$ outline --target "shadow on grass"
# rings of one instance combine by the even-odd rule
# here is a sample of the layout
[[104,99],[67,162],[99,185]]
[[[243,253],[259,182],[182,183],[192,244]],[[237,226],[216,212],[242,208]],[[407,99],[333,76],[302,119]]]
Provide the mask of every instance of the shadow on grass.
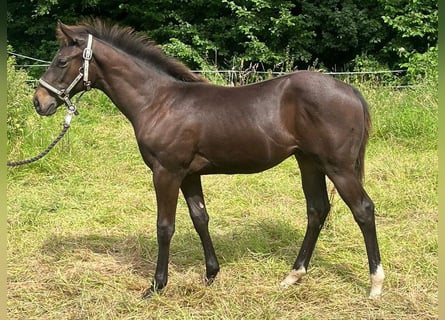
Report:
[[[289,265],[289,271],[300,248],[306,226],[297,230],[286,222],[276,220],[265,223],[261,222],[243,227],[239,227],[223,233],[217,233],[212,236],[216,252],[222,268],[227,264],[236,263],[244,259],[259,260],[271,258]],[[153,276],[156,265],[157,249],[156,237],[139,234],[117,236],[98,234],[62,236],[55,236],[49,239],[42,245],[41,252],[55,262],[67,259],[79,259],[75,254],[86,252],[111,257],[121,264],[130,266],[132,271],[139,276],[149,279]],[[186,271],[191,267],[202,267],[203,274],[205,268],[203,251],[198,237],[194,230],[175,234],[172,241],[170,263],[174,264],[177,271]],[[353,282],[364,287],[368,285],[365,281],[361,281],[363,274],[356,274],[352,267],[333,261],[331,257],[325,258],[321,249],[316,249],[309,268],[313,265],[326,270],[321,274],[331,273],[348,282]],[[365,253],[363,244],[363,255]]]

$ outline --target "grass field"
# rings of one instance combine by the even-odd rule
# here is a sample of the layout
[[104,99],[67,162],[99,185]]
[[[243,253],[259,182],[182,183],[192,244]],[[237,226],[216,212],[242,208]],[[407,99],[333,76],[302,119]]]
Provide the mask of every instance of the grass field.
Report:
[[[203,286],[204,261],[200,243],[189,218],[185,202],[179,199],[176,232],[172,241],[169,284],[163,292],[149,300],[140,300],[141,293],[149,284],[154,271],[157,251],[156,236],[156,208],[150,172],[141,160],[130,125],[100,93],[91,92],[80,106],[80,116],[75,118],[67,137],[46,157],[38,163],[8,171],[8,313],[10,319],[404,319],[438,319],[438,207],[437,190],[438,164],[436,140],[438,107],[435,90],[424,92],[413,90],[399,91],[365,86],[361,88],[371,105],[374,127],[367,154],[365,185],[376,205],[377,227],[386,279],[383,296],[377,300],[368,300],[369,278],[364,242],[351,214],[337,194],[332,192],[332,210],[320,237],[307,275],[300,283],[286,290],[280,288],[279,283],[288,273],[300,246],[306,226],[305,205],[296,161],[290,158],[274,169],[256,175],[208,176],[203,178],[203,187],[211,220],[210,227],[222,271],[212,286]],[[30,112],[22,138],[9,146],[9,158],[20,159],[34,155],[45,147],[59,131],[63,110],[51,118],[40,118]]]

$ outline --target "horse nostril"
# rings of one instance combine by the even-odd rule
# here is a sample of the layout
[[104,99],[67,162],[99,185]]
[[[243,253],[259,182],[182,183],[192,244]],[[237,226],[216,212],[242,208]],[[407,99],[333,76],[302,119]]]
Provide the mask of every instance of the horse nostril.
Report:
[[36,110],[40,110],[40,105],[39,101],[37,97],[36,96],[33,100],[33,103]]

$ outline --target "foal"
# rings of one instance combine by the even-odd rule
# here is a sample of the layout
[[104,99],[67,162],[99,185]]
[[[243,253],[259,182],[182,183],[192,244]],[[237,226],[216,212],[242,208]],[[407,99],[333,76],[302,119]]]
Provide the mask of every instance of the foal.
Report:
[[284,288],[294,284],[306,273],[318,237],[330,209],[325,182],[326,176],[333,182],[340,195],[350,209],[363,235],[367,253],[371,278],[370,298],[380,296],[384,277],[376,234],[374,205],[362,186],[365,150],[370,128],[370,118],[366,102],[357,89],[320,73],[302,71],[250,85],[232,88],[213,85],[206,82],[177,61],[164,55],[160,49],[132,29],[106,25],[99,20],[91,20],[74,26],[58,24],[57,33],[61,46],[35,92],[34,103],[37,112],[44,116],[52,115],[63,102],[72,107],[70,99],[76,93],[93,88],[101,89],[131,122],[143,160],[152,171],[157,201],[157,228],[158,250],[157,264],[153,282],[143,295],[147,297],[167,285],[170,242],[175,229],[175,218],[179,189],[185,197],[194,226],[201,240],[205,257],[207,282],[211,284],[220,269],[208,228],[209,221],[201,185],[201,175],[218,174],[255,173],[271,168],[292,155],[298,160],[304,194],[307,202],[307,227],[303,242],[292,269],[281,283]]

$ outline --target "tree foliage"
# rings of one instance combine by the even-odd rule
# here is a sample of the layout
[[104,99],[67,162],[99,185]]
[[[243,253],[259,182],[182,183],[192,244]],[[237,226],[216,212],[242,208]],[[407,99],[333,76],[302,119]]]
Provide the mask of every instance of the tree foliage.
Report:
[[402,67],[407,69],[409,78],[414,81],[425,77],[430,80],[437,81],[438,75],[438,2],[435,0],[380,0],[384,10],[383,20],[391,29],[395,36],[388,43],[385,49],[398,55],[399,59],[398,64]]
[[7,23],[8,39],[18,52],[47,60],[52,57],[57,46],[53,35],[57,19],[69,24],[78,21],[87,16],[101,17],[123,25],[129,25],[149,36],[164,47],[165,51],[179,58],[192,68],[207,68],[244,69],[253,63],[266,70],[289,71],[295,69],[303,69],[315,65],[330,70],[353,69],[364,62],[364,57],[386,67],[406,67],[413,59],[420,61],[419,55],[429,52],[425,58],[429,58],[437,45],[438,5],[435,0],[274,0],[123,0],[119,1],[103,0],[35,0],[27,1],[9,0],[8,5]]

